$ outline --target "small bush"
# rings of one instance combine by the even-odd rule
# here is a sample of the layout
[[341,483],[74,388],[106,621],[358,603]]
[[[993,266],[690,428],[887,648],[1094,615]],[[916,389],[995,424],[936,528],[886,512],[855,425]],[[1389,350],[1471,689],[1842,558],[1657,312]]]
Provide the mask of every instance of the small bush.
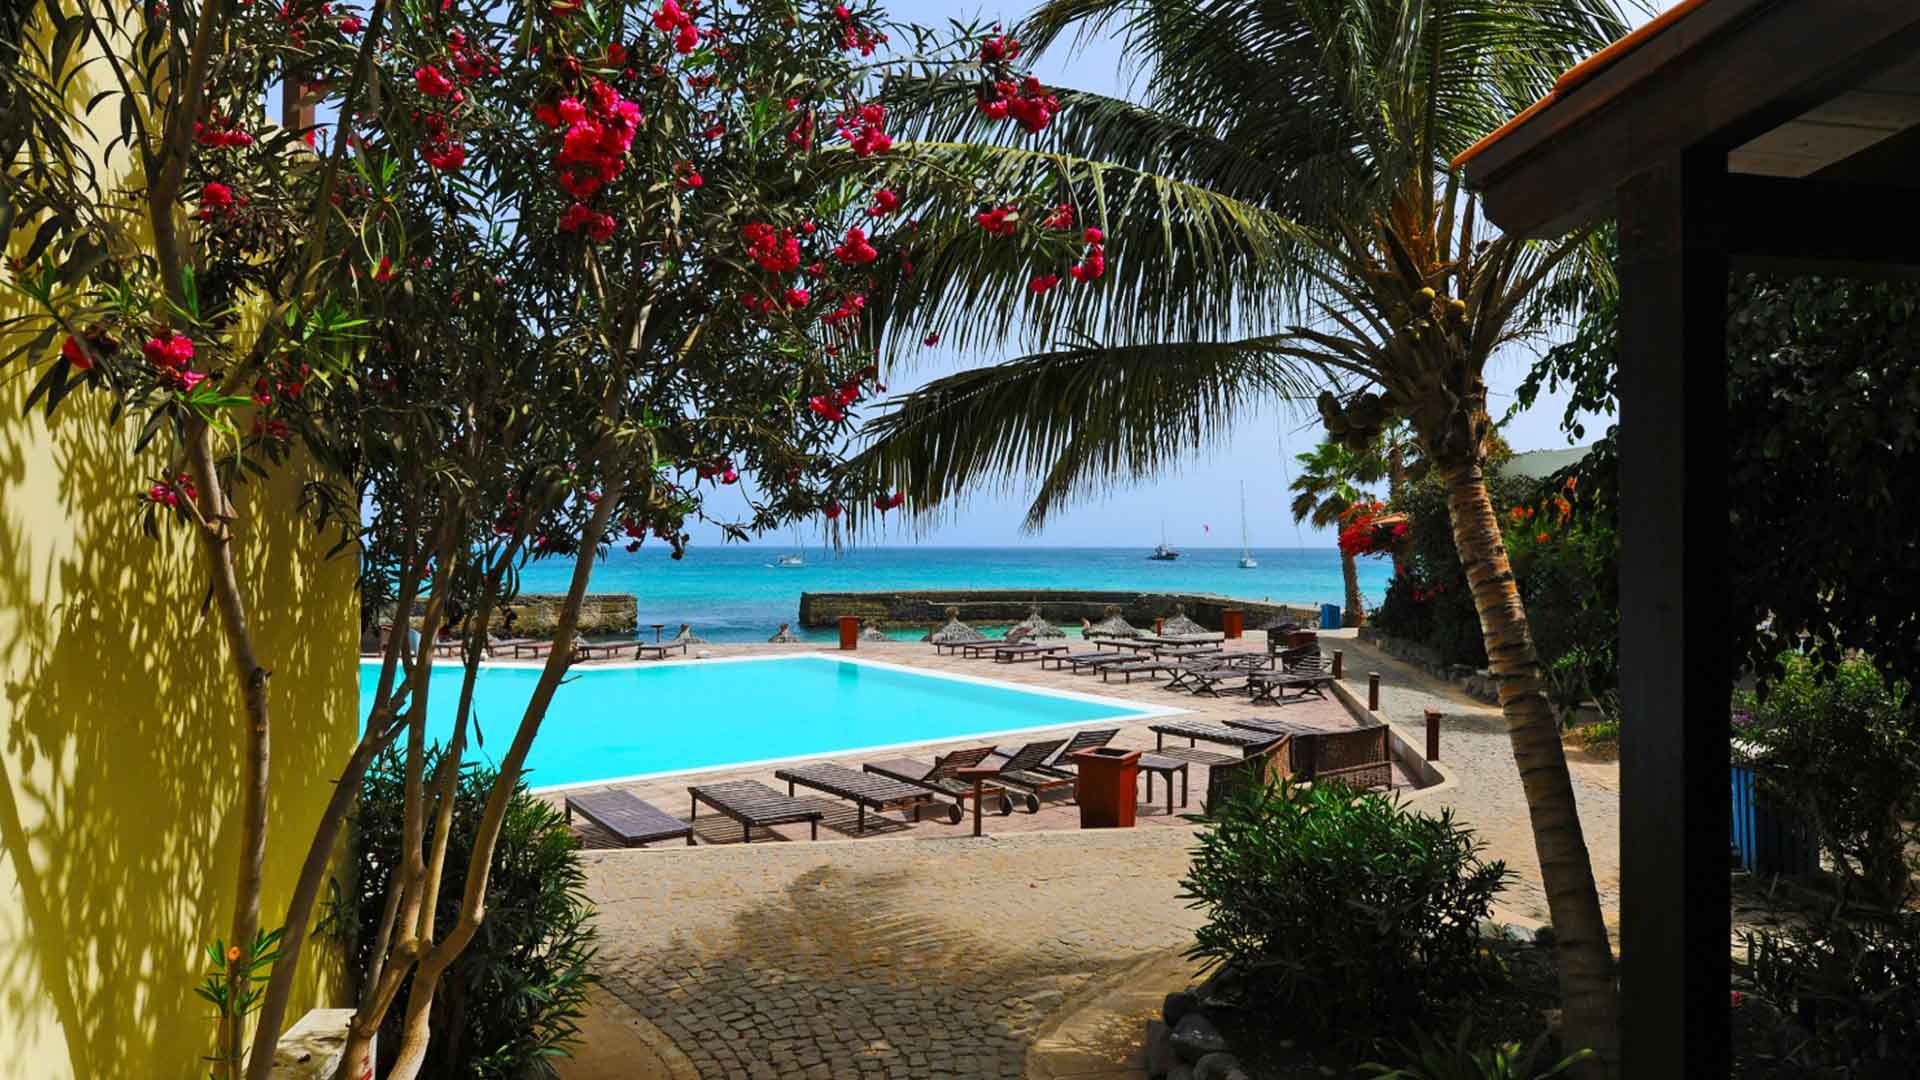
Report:
[[[509,804],[494,853],[485,918],[469,945],[447,970],[432,1010],[432,1038],[422,1078],[522,1078],[554,1076],[551,1062],[573,1041],[588,991],[598,980],[591,970],[595,939],[579,856],[579,845],[560,811],[531,796],[521,785]],[[370,770],[355,818],[353,839],[358,873],[354,892],[358,932],[352,955],[355,972],[367,972],[392,870],[401,860],[404,763],[398,754],[388,753]],[[467,766],[459,779],[448,853],[436,911],[438,938],[457,920],[472,841],[496,775],[493,769]],[[378,1041],[383,1075],[398,1048],[404,1008],[392,1009]],[[430,776],[438,754],[430,754],[426,769]]]
[[1553,1063],[1542,1061],[1550,1036],[1542,1034],[1529,1044],[1506,1042],[1485,1049],[1475,1044],[1471,1021],[1463,1022],[1452,1043],[1442,1042],[1423,1031],[1417,1031],[1411,1046],[1403,1045],[1398,1048],[1407,1062],[1398,1068],[1373,1062],[1362,1066],[1362,1074],[1380,1080],[1550,1080],[1566,1073],[1577,1063],[1592,1055],[1590,1050],[1582,1050]]
[[1248,786],[1211,809],[1183,886],[1183,897],[1207,913],[1190,955],[1233,967],[1233,984],[1249,1006],[1297,1020],[1313,1034],[1329,1034],[1360,1017],[1411,1021],[1439,997],[1477,986],[1492,972],[1480,946],[1479,926],[1510,874],[1501,862],[1484,863],[1471,830],[1455,825],[1449,811],[1436,817],[1410,812],[1382,793],[1358,795],[1338,783],[1302,788],[1284,782]]
[[1793,1023],[1782,1028],[1788,1034],[1774,1050],[1778,1063],[1850,1077],[1910,1076],[1914,1047],[1920,1047],[1920,914],[1907,913],[1883,923],[1857,924],[1836,920],[1823,926],[1754,933],[1745,937],[1755,995]]
[[1868,659],[1854,658],[1831,664],[1791,651],[1780,657],[1780,674],[1758,695],[1743,695],[1735,707],[1751,712],[1753,721],[1738,728],[1736,735],[1760,746],[1765,756],[1780,765],[1763,780],[1774,796],[1806,815],[1842,880],[1849,897],[1891,910],[1901,907],[1910,892],[1911,870],[1905,854],[1911,831],[1902,821],[1911,817],[1920,788],[1920,723],[1904,683],[1889,683]]

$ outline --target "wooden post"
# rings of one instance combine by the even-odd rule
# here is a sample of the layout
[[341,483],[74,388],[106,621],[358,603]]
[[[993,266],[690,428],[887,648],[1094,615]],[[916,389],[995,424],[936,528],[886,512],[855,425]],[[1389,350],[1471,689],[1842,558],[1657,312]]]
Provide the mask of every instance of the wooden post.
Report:
[[1371,671],[1368,676],[1368,710],[1373,711],[1378,711],[1380,702],[1380,673]]
[[1437,761],[1440,757],[1440,730],[1441,712],[1436,709],[1428,709],[1424,712],[1426,729],[1426,757],[1428,761]]
[[1335,649],[1332,654],[1332,667],[1331,671],[1332,675],[1335,679],[1339,679],[1343,677],[1343,650]]
[[1632,719],[1620,745],[1622,1076],[1660,1080],[1727,1074],[1729,1067],[1729,966],[1726,958],[1730,897],[1726,860],[1730,822],[1728,742],[1723,724],[1702,721],[1725,713],[1732,668],[1727,619],[1728,568],[1720,553],[1727,531],[1726,229],[1768,229],[1767,221],[1717,222],[1718,191],[1725,179],[1725,149],[1669,159],[1624,182],[1617,191],[1621,287],[1619,499],[1621,625],[1635,628],[1619,642],[1621,710]]
[[985,779],[997,774],[999,768],[982,766],[955,770],[955,774],[958,778],[972,783],[973,811],[973,836],[978,837],[983,836],[982,811]]

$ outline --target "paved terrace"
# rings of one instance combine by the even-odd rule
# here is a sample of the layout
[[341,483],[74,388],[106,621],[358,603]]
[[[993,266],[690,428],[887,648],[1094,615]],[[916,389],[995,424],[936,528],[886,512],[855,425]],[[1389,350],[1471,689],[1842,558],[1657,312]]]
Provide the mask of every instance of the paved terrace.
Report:
[[[1077,832],[1077,809],[1058,795],[1037,814],[988,815],[984,839],[935,817],[909,826],[898,815],[853,843],[852,806],[827,798],[820,842],[808,843],[804,826],[762,833],[743,846],[736,822],[702,812],[695,849],[673,841],[643,850],[589,851],[589,892],[598,906],[604,987],[563,1076],[575,1080],[717,1077],[1138,1077],[1138,1022],[1190,969],[1179,957],[1199,919],[1177,898],[1193,828],[1165,811],[1159,790],[1133,830]],[[1346,649],[1348,686],[1364,697],[1366,671],[1383,672],[1383,716],[1418,746],[1423,708],[1447,712],[1442,760],[1455,782],[1419,797],[1422,808],[1454,807],[1520,875],[1498,913],[1501,918],[1540,921],[1547,917],[1518,783],[1498,713],[1352,641],[1322,639],[1325,647]],[[1136,680],[1131,686],[1018,665],[933,656],[930,645],[862,645],[864,657],[1188,709],[1204,720],[1257,713],[1333,728],[1355,723],[1335,701],[1252,707],[1243,698],[1199,699]],[[1606,907],[1617,910],[1617,774],[1611,765],[1576,761],[1575,779]],[[687,783],[749,777],[773,784],[772,766],[622,784],[684,819]],[[715,656],[817,651],[815,646],[709,646]],[[1124,726],[1115,744],[1151,748],[1149,721]],[[1146,986],[1133,1012],[1111,1005],[1117,987]],[[916,749],[919,757],[979,742],[963,739]],[[1205,789],[1204,767],[1193,767],[1192,809]],[[1236,648],[1265,649],[1257,635]],[[610,846],[588,826],[589,845]],[[829,757],[858,767],[858,754]]]

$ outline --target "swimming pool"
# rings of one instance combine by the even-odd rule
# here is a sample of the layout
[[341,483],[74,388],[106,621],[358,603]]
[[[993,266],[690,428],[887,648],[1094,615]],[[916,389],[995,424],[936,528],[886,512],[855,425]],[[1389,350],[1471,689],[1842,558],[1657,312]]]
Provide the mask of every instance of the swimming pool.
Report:
[[[818,654],[580,667],[558,691],[527,759],[529,784],[541,788],[572,786],[729,765],[748,764],[981,735],[1006,735],[1030,729],[1171,715],[1181,710],[1092,695],[1028,689],[984,679],[923,672],[897,665]],[[475,687],[475,715],[484,747],[470,737],[468,759],[492,761],[505,750],[540,673],[537,665],[485,664]],[[428,738],[443,741],[449,736],[463,670],[456,664],[437,664],[430,679]],[[378,676],[377,663],[361,664],[363,710]]]

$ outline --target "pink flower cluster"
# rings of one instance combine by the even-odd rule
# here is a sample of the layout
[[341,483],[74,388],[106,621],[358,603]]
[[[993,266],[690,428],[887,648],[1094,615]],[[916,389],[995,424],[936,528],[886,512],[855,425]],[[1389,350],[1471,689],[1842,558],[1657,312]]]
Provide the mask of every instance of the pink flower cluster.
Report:
[[199,198],[200,210],[198,216],[200,220],[207,221],[232,209],[235,204],[235,198],[231,190],[226,184],[215,181],[207,183],[203,188]]
[[1088,246],[1087,251],[1082,261],[1069,269],[1069,274],[1077,281],[1086,282],[1102,277],[1106,263],[1104,255],[1104,234],[1099,228],[1088,227],[1083,235],[1083,239]]
[[748,246],[750,257],[762,268],[773,273],[786,273],[797,269],[801,263],[801,252],[798,238],[789,230],[758,222],[751,222],[742,227],[742,235]]
[[204,124],[196,121],[194,128],[194,137],[200,145],[212,147],[243,147],[250,146],[254,140],[250,134],[233,126],[233,121],[227,121],[224,125],[216,126],[212,123]]
[[149,488],[146,496],[149,502],[170,508],[177,509],[182,498],[197,499],[197,490],[190,477],[183,473],[178,475],[171,481],[162,480]]
[[596,243],[603,243],[610,239],[616,231],[617,223],[611,215],[593,210],[579,202],[575,202],[564,213],[559,224],[560,231],[572,233],[583,233]]
[[841,135],[846,138],[857,156],[863,158],[886,152],[892,145],[891,137],[885,132],[886,109],[878,103],[870,103],[860,107],[856,113],[843,115],[837,122],[837,127]]
[[834,256],[846,265],[866,265],[875,261],[879,253],[869,241],[864,230],[858,227],[853,227],[848,230],[842,243],[834,249]]
[[889,37],[884,33],[876,33],[860,23],[845,4],[834,6],[833,13],[840,24],[841,48],[847,51],[858,50],[862,56],[871,56],[879,44],[885,44]]
[[190,338],[167,331],[164,336],[148,339],[143,348],[143,354],[148,363],[159,369],[163,378],[172,382],[180,391],[189,392],[209,377],[204,373],[195,371],[189,366],[194,357],[194,345]]
[[993,119],[1013,118],[1027,132],[1036,133],[1046,128],[1061,106],[1056,95],[1050,94],[1036,77],[1030,75],[1017,83],[1011,80],[999,80],[994,83],[992,93],[980,92],[979,106],[984,114]]
[[1017,229],[1018,217],[1017,207],[1009,206],[1002,206],[980,212],[975,215],[976,222],[990,235],[997,237],[1009,237],[1014,235]]
[[693,16],[698,10],[697,2],[690,0],[685,10],[676,0],[664,0],[662,7],[653,15],[652,20],[656,28],[673,36],[675,51],[683,55],[694,52],[699,43],[699,33],[693,22]]
[[871,217],[880,217],[895,212],[901,203],[897,194],[890,189],[883,188],[874,193],[872,204],[866,210],[867,215]]
[[873,501],[874,507],[883,513],[898,508],[904,504],[906,500],[904,493],[896,491],[890,496],[876,496]]
[[619,177],[624,170],[627,155],[642,117],[638,106],[614,88],[598,80],[590,80],[584,100],[565,96],[555,105],[536,108],[536,118],[551,127],[566,126],[562,144],[554,163],[560,167],[560,185],[578,200],[590,199],[601,187]]

